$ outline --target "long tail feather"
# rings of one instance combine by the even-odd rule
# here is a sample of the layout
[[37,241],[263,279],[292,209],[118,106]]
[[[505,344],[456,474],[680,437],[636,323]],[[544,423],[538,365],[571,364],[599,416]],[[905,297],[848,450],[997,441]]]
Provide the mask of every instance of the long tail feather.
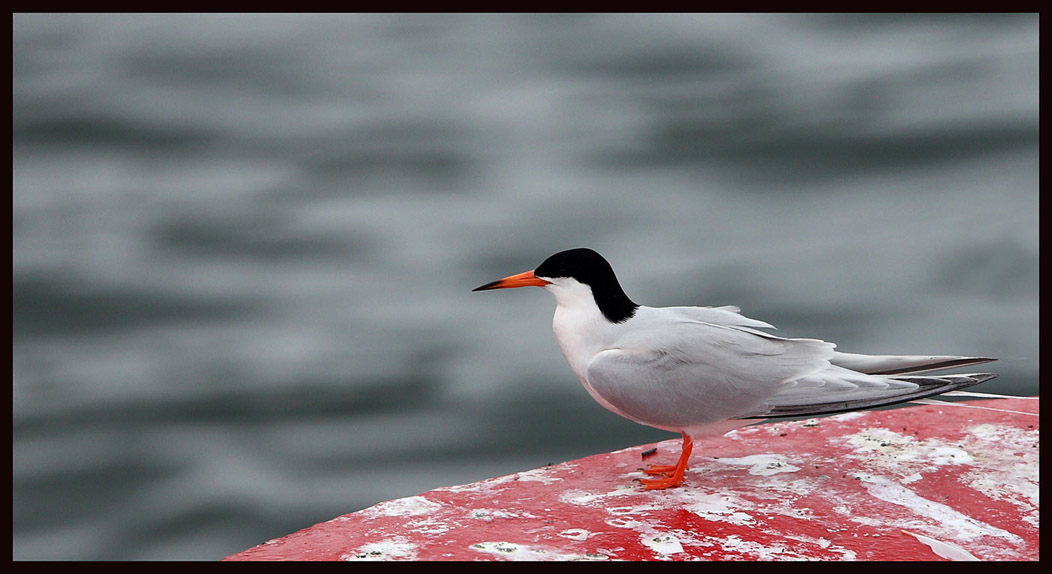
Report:
[[852,353],[836,352],[831,360],[832,364],[854,371],[874,375],[897,375],[921,373],[986,363],[996,359],[977,357],[947,356],[904,355],[868,355]]
[[916,388],[904,389],[902,393],[892,395],[876,393],[870,396],[858,397],[848,400],[779,405],[774,406],[761,416],[752,416],[743,418],[768,418],[824,415],[892,405],[926,398],[969,387],[995,378],[997,374],[985,373],[974,373],[923,377],[917,376],[895,376],[886,378],[895,381],[915,384]]

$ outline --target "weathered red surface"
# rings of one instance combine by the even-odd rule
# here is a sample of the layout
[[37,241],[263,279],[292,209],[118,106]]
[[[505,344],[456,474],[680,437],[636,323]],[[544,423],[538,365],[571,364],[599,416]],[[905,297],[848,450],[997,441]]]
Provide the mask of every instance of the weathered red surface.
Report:
[[[961,402],[954,406],[925,405],[887,411],[870,411],[802,421],[771,423],[739,429],[723,437],[698,443],[683,487],[647,492],[634,480],[643,477],[641,453],[655,445],[645,445],[461,486],[441,488],[416,496],[384,502],[240,552],[225,560],[943,560],[1038,560],[1039,401],[1033,398]],[[646,462],[671,462],[679,452],[679,438],[658,443],[658,454]]]

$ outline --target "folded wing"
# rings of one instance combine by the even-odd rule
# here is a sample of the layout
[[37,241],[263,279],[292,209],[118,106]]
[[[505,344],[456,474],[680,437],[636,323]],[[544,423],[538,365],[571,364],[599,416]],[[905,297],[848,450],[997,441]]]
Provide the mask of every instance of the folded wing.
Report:
[[[657,310],[640,310],[640,321],[614,347],[596,354],[588,365],[586,386],[608,408],[634,421],[668,430],[685,430],[758,413],[770,408],[770,399],[795,380],[829,368],[835,344],[813,339],[789,339],[773,336],[754,329],[767,324],[748,319],[726,308],[667,308],[650,320],[646,314]],[[721,323],[696,320],[701,316]]]
[[[834,351],[834,344],[814,339],[776,337],[756,329],[772,328],[769,324],[742,316],[735,307],[675,307],[662,310],[640,308],[642,328],[633,330],[614,348],[598,353],[588,367],[588,390],[602,397],[603,405],[636,422],[669,430],[697,428],[727,419],[747,419],[828,414],[907,402],[969,387],[997,377],[989,373],[931,376],[917,374],[989,362],[994,359],[975,357],[914,355],[866,355]],[[653,328],[646,328],[647,318],[643,313],[654,313]]]

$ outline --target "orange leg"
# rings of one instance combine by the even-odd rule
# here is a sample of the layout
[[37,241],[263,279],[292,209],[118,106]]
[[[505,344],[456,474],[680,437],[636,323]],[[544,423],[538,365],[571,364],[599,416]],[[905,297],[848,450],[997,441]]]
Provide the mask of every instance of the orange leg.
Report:
[[650,479],[640,479],[641,484],[648,490],[663,489],[681,485],[684,477],[684,473],[687,468],[689,458],[693,448],[693,440],[685,433],[683,433],[683,442],[682,451],[679,459],[675,465],[648,465],[644,472],[649,475],[658,475],[662,478]]

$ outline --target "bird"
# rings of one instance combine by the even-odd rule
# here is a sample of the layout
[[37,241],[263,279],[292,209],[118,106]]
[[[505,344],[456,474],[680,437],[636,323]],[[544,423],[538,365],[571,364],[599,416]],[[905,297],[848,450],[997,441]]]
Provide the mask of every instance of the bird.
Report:
[[833,343],[811,338],[785,338],[768,333],[771,324],[744,316],[737,306],[688,306],[652,307],[636,304],[625,294],[609,262],[593,249],[581,247],[552,254],[536,268],[481,285],[472,292],[532,286],[541,287],[554,295],[557,304],[553,319],[554,337],[568,364],[593,399],[608,410],[634,422],[682,435],[680,458],[672,465],[648,464],[643,470],[649,478],[637,479],[647,491],[682,486],[696,440],[720,436],[736,428],[774,418],[828,415],[919,400],[975,385],[997,377],[991,373],[929,375],[923,373],[990,362],[996,359],[978,357],[914,355],[868,355],[836,351]]

